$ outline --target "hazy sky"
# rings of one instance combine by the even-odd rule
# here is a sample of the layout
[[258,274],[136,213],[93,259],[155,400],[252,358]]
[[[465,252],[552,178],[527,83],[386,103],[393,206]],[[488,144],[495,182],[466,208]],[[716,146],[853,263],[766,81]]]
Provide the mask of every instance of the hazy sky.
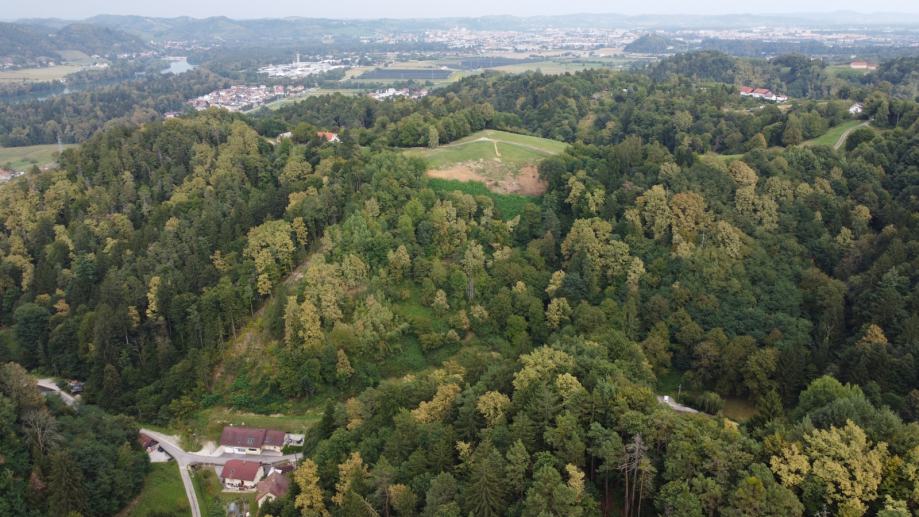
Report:
[[742,2],[723,0],[648,0],[644,2],[615,0],[375,0],[267,0],[47,0],[32,2],[17,0],[0,0],[0,17],[7,19],[30,17],[84,18],[97,14],[132,14],[152,16],[176,16],[185,15],[199,17],[223,15],[235,18],[254,18],[291,16],[345,18],[391,18],[469,16],[501,14],[530,15],[584,13],[669,14],[785,13],[849,10],[864,12],[888,12],[919,13],[919,0],[876,0],[869,2],[862,0],[771,0],[763,2]]

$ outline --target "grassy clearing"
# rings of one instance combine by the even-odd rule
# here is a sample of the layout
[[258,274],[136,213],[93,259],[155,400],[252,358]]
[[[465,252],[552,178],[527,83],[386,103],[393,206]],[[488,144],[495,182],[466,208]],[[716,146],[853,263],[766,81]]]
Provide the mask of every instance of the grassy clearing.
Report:
[[563,152],[567,146],[564,142],[494,130],[483,130],[454,142],[433,149],[421,148],[406,150],[406,154],[421,157],[427,161],[430,179],[429,185],[436,190],[443,191],[458,190],[471,195],[485,195],[491,197],[503,217],[511,218],[520,213],[525,205],[545,191],[545,184],[539,180],[536,165],[545,158]]
[[816,138],[804,142],[804,146],[814,146],[819,145],[834,146],[841,136],[848,130],[856,127],[864,121],[858,120],[851,120],[840,124],[831,128],[824,134]]
[[742,423],[747,421],[756,415],[757,411],[755,406],[750,401],[738,398],[725,398],[724,405],[722,412],[724,416],[736,422]]
[[122,513],[120,517],[143,517],[156,514],[168,514],[181,515],[188,514],[190,510],[188,502],[176,462],[152,464],[150,472],[145,479],[143,488],[140,494],[130,506]]
[[501,194],[493,192],[487,188],[484,184],[477,182],[469,182],[432,178],[427,181],[429,185],[434,191],[445,192],[460,191],[472,195],[482,195],[490,197],[493,201],[497,210],[504,219],[511,219],[522,212],[527,203],[534,203],[538,204],[538,199],[531,197],[521,195],[509,194]]
[[58,65],[58,66],[38,68],[32,68],[4,71],[0,72],[0,83],[33,82],[53,81],[61,79],[70,74],[80,71],[82,67],[78,65]]
[[[0,147],[0,167],[16,170],[24,170],[29,168],[34,165],[41,167],[55,162],[57,158],[58,147],[55,143],[48,145],[40,145],[17,147]],[[63,145],[64,148],[74,147],[74,145]]]

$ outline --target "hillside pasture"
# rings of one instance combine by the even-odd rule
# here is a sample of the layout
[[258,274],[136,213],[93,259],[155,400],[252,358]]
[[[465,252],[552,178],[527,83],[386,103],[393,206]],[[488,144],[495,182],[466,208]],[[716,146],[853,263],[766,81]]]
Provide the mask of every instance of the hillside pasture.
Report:
[[861,125],[865,121],[859,120],[849,120],[831,128],[827,132],[820,136],[804,142],[804,146],[826,145],[824,146],[835,146],[845,134]]
[[546,139],[492,130],[485,130],[455,142],[432,149],[414,149],[406,152],[424,158],[428,164],[428,177],[463,182],[480,182],[493,192],[501,194],[515,194],[527,196],[540,196],[547,187],[538,175],[537,165],[544,158],[561,152],[567,147],[564,143]]

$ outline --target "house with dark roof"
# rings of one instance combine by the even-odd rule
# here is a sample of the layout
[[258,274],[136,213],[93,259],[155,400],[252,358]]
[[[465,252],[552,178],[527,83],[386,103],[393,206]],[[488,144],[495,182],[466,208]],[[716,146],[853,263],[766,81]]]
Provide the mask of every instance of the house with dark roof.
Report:
[[225,488],[232,490],[251,490],[255,488],[263,476],[263,470],[261,464],[257,462],[234,459],[226,462],[222,469],[220,476]]
[[280,453],[285,443],[285,432],[270,429],[226,426],[223,430],[219,443],[226,453],[241,454],[261,454],[267,451]]
[[256,502],[260,508],[264,503],[273,501],[286,495],[289,489],[290,481],[287,476],[279,472],[274,472],[259,482],[256,489]]

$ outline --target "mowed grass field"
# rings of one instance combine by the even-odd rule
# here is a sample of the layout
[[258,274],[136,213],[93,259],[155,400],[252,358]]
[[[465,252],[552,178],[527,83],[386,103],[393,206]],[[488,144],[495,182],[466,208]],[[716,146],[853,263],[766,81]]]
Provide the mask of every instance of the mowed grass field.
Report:
[[123,517],[146,517],[152,515],[162,514],[185,515],[191,512],[180,476],[177,464],[173,462],[151,464],[151,470],[145,479],[143,488],[139,496],[118,516]]
[[804,145],[809,146],[822,145],[833,147],[839,139],[847,130],[855,128],[865,121],[860,120],[850,120],[831,128],[824,134],[816,138],[804,142]]
[[432,168],[439,168],[473,160],[492,160],[499,157],[504,164],[515,165],[536,162],[546,157],[562,153],[567,146],[565,142],[495,130],[483,130],[451,143],[432,149],[420,148],[409,150],[407,154],[424,157]]
[[[55,143],[48,145],[41,145],[17,147],[0,147],[0,167],[16,170],[24,170],[34,165],[40,166],[50,164],[55,162],[59,148]],[[64,148],[74,147],[74,145],[63,145]]]
[[545,185],[538,176],[538,165],[541,160],[564,151],[567,146],[564,142],[495,130],[483,130],[451,143],[435,148],[419,148],[407,150],[406,154],[424,158],[428,165],[429,184],[437,190],[446,191],[459,190],[472,195],[487,195],[493,199],[502,217],[511,218],[520,213],[527,202],[531,202],[545,191]]
[[0,72],[0,83],[33,82],[51,81],[58,80],[70,74],[80,71],[82,67],[78,65],[65,64],[51,67],[10,70]]

